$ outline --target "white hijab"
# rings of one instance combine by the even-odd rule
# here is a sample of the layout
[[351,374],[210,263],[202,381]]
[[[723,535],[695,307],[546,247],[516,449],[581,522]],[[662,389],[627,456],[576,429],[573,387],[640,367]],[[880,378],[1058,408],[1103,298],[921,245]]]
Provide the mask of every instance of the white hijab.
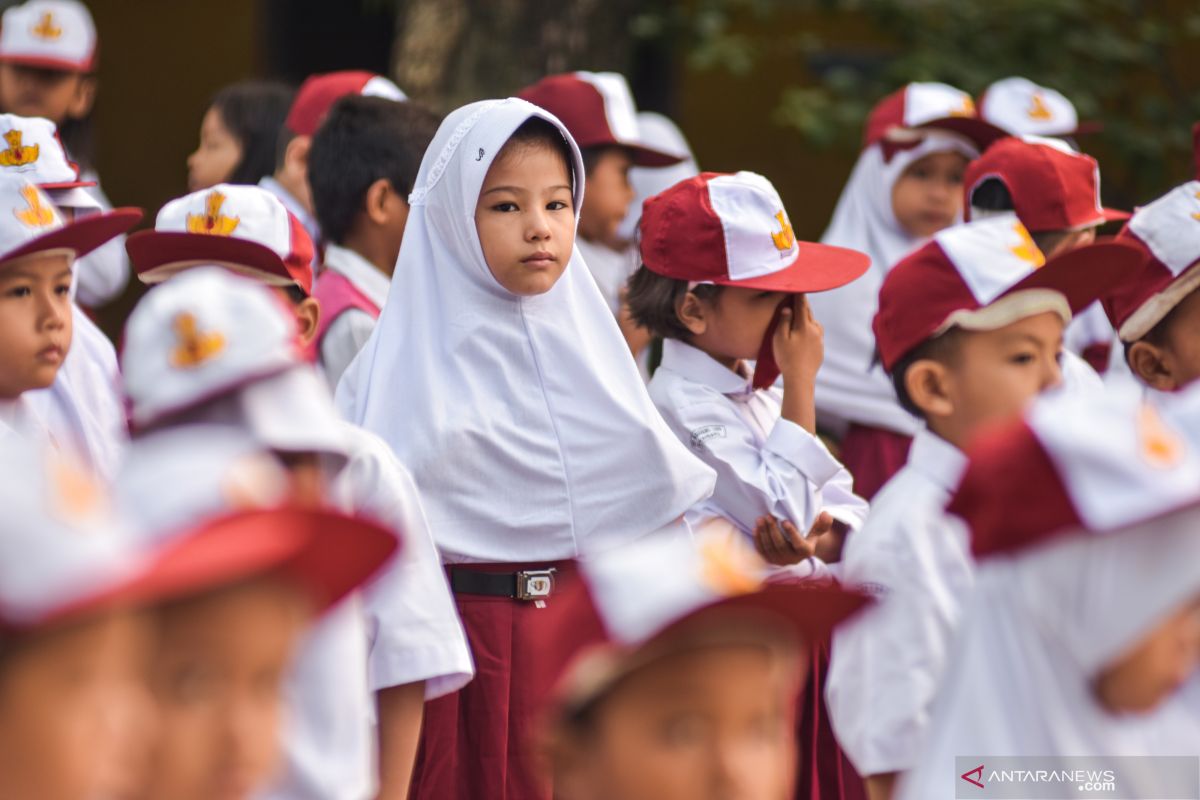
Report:
[[559,282],[547,293],[527,298],[510,294],[495,281],[484,258],[474,221],[475,208],[487,170],[511,134],[531,116],[556,125],[574,153],[576,216],[583,200],[582,162],[572,137],[554,116],[520,99],[473,102],[447,116],[423,159],[389,296],[374,332],[339,383],[336,402],[343,415],[385,439],[417,480],[433,533],[446,559],[509,562],[566,558],[626,541],[671,525],[693,504],[710,496],[716,477],[675,438],[652,405],[614,320],[576,248]]
[[897,220],[892,205],[892,190],[897,180],[912,163],[926,156],[942,152],[957,152],[973,160],[979,154],[964,138],[932,131],[912,148],[897,151],[886,161],[881,143],[865,147],[853,169],[821,242],[858,250],[870,256],[873,265],[863,277],[835,290],[809,295],[812,311],[824,328],[826,355],[817,378],[816,398],[823,423],[837,430],[850,421],[912,435],[920,425],[898,405],[890,382],[882,368],[874,364],[875,340],[870,326],[878,307],[878,294],[886,273],[902,258],[928,240],[910,235]]
[[[1196,712],[1184,709],[1185,693],[1177,693],[1149,715],[1111,714],[1093,697],[1092,683],[1102,670],[1146,635],[1156,624],[1200,593],[1200,532],[1200,510],[1194,509],[1109,533],[1081,533],[1009,559],[995,558],[979,567],[975,592],[966,610],[934,710],[930,733],[918,766],[903,783],[900,800],[919,800],[952,795],[947,789],[963,770],[955,770],[955,756],[1073,756],[1196,755],[1200,734]],[[1125,791],[1128,796],[1149,797],[1152,793]]]

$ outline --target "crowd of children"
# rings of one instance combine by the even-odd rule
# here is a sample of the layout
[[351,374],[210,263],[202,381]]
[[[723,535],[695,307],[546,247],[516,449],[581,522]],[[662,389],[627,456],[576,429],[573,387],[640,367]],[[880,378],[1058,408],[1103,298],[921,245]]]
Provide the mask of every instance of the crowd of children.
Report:
[[[702,173],[681,131],[664,116],[638,112],[623,76],[589,71],[549,76],[507,98],[472,102],[440,118],[382,76],[354,70],[312,76],[298,88],[250,81],[219,90],[201,118],[186,194],[165,204],[142,231],[140,209],[111,209],[97,185],[88,145],[98,43],[90,12],[76,0],[29,0],[4,12],[0,36],[0,394],[0,800],[399,800],[948,799],[989,785],[988,760],[1029,758],[1053,772],[1087,756],[1106,764],[1120,798],[1200,797],[1200,387],[1200,181],[1186,182],[1130,214],[1102,206],[1098,164],[1075,140],[1090,130],[1064,95],[1021,78],[998,80],[977,100],[948,84],[913,82],[880,101],[822,243],[801,241],[770,178],[752,172]],[[125,322],[118,352],[84,311],[120,292],[130,272],[149,289]],[[1130,759],[1173,756],[1172,770]]]

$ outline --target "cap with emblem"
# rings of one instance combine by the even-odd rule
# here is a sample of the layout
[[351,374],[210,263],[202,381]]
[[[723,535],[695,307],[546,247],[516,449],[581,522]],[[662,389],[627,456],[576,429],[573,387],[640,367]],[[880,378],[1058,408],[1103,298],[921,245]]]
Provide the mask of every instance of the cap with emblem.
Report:
[[978,104],[980,118],[1014,135],[1031,135],[1065,137],[1097,131],[1100,126],[1096,123],[1081,123],[1074,104],[1062,93],[1021,77],[1010,77],[993,82],[981,96]]
[[51,70],[87,73],[94,71],[97,65],[98,38],[94,22],[90,13],[84,4],[75,0],[30,0],[25,3],[7,8],[0,19],[0,61]]
[[1124,281],[1103,300],[1105,312],[1122,342],[1132,342],[1142,338],[1187,296],[1200,287],[1200,186],[1200,181],[1189,181],[1137,210],[1119,238],[1136,244],[1145,254],[1143,269]]
[[59,250],[70,252],[75,259],[88,253],[131,228],[141,219],[143,213],[139,209],[125,208],[90,216],[67,223],[63,219],[48,196],[33,183],[21,176],[6,174],[0,171],[0,239],[3,249],[0,253],[0,263],[13,261],[33,254]]
[[1097,242],[1062,253],[1047,261],[1015,214],[1005,214],[948,228],[934,235],[934,239],[897,263],[887,275],[880,290],[878,311],[872,324],[883,367],[890,372],[897,362],[921,343],[953,327],[975,330],[994,330],[1035,314],[1050,311],[1059,313],[1066,321],[1136,271],[1143,258],[1137,247],[1118,241]]
[[0,114],[0,135],[4,143],[0,153],[0,173],[17,175],[38,185],[51,199],[57,207],[102,210],[102,205],[84,188],[96,186],[96,181],[81,181],[78,165],[71,161],[58,135],[57,126],[49,120],[41,117],[23,117],[12,114]]
[[867,601],[863,595],[839,587],[816,584],[764,584],[767,566],[741,538],[718,535],[690,541],[654,536],[581,560],[577,577],[557,590],[539,617],[535,644],[549,708],[564,713],[581,708],[639,666],[672,651],[679,639],[699,630],[711,642],[723,637],[730,642],[760,641],[765,637],[803,644],[823,640],[834,627],[859,610]]
[[1007,189],[1017,216],[1025,227],[1032,232],[1079,230],[1129,218],[1129,213],[1106,208],[1101,205],[1099,165],[1095,159],[1077,151],[1061,140],[1035,136],[1008,137],[995,143],[979,158],[969,163],[964,176],[964,215],[969,220],[978,213],[972,208],[971,199],[981,184],[990,179],[999,180]]
[[256,186],[221,184],[170,201],[158,212],[154,230],[140,231],[127,239],[126,248],[141,281],[150,284],[159,283],[183,270],[199,265],[217,265],[274,286],[297,286],[307,294],[311,294],[313,243],[303,226],[271,192]]
[[579,72],[549,76],[520,91],[517,96],[555,115],[569,131],[581,149],[609,146],[625,147],[631,154],[635,165],[643,167],[662,167],[681,163],[683,156],[664,152],[644,144],[641,139],[632,93],[623,75],[611,72]]
[[979,118],[973,99],[969,94],[947,84],[931,82],[917,82],[909,84],[884,98],[874,108],[868,117],[864,139],[864,147],[883,142],[900,143],[916,141],[928,131],[942,131],[966,137],[980,152],[993,142],[1007,135],[1005,131]]
[[279,451],[325,453],[344,460],[347,448],[341,421],[335,412],[327,387],[299,353],[294,316],[268,288],[217,267],[194,269],[151,290],[136,307],[128,319],[121,359],[126,391],[130,399],[132,423],[145,428],[204,406],[221,407],[233,421],[247,429],[261,445]]
[[380,75],[366,71],[339,71],[310,76],[302,83],[293,102],[285,121],[285,127],[294,134],[300,136],[313,136],[333,104],[342,97],[349,95],[375,96],[396,101],[407,100],[405,93],[391,81]]

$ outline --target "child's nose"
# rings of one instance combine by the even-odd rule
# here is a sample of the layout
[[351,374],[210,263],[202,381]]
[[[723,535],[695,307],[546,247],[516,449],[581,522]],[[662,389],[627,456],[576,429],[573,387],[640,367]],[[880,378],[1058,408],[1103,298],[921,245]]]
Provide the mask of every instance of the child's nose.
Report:
[[544,211],[535,211],[531,216],[528,223],[527,236],[530,240],[539,240],[549,238],[550,234],[549,217]]

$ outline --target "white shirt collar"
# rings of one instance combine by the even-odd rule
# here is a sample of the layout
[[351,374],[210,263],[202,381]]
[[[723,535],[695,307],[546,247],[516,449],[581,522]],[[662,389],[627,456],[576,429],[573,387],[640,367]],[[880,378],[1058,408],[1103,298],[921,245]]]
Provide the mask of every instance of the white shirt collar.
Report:
[[748,375],[739,375],[724,366],[707,354],[695,347],[675,339],[664,339],[661,368],[669,369],[692,381],[712,387],[723,394],[743,396],[753,394],[752,377]]
[[342,275],[378,307],[382,308],[387,299],[390,283],[390,278],[355,251],[330,243],[325,248],[324,266]]
[[927,429],[923,427],[915,434],[908,459],[908,465],[931,480],[936,484],[949,492],[956,489],[967,464],[966,455],[956,447]]
[[312,239],[314,247],[318,246],[320,239],[320,228],[314,216],[281,184],[271,176],[265,176],[259,180],[259,186],[275,195],[290,213],[297,217]]

